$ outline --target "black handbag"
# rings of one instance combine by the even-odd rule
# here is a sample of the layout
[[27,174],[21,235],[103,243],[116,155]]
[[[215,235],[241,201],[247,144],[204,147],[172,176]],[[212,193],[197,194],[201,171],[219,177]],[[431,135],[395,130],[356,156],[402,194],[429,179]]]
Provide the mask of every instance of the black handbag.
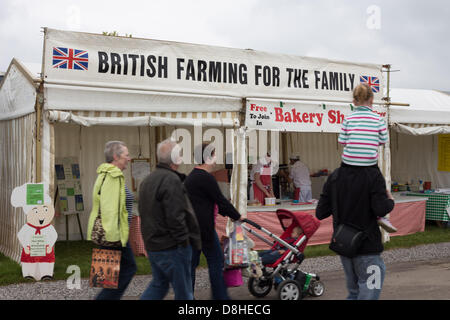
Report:
[[351,258],[355,257],[363,241],[366,237],[366,232],[357,228],[357,227],[347,224],[339,223],[338,213],[337,198],[337,189],[336,182],[339,169],[338,169],[333,178],[332,182],[332,201],[334,225],[335,226],[332,238],[329,247],[330,249],[338,254],[346,257]]
[[335,228],[329,248],[333,251],[340,255],[350,258],[356,257],[357,252],[366,236],[364,231],[359,230],[351,226],[344,224],[340,224]]

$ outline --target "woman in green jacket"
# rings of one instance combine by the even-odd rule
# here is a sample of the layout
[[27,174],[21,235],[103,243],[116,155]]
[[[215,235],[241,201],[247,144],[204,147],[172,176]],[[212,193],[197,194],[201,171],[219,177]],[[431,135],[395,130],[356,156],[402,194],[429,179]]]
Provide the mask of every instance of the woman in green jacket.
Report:
[[[88,225],[88,240],[92,240],[91,236],[94,223],[99,213],[101,207],[101,219],[103,228],[105,231],[105,240],[112,242],[120,242],[121,247],[116,248],[121,251],[121,257],[118,289],[103,289],[96,298],[98,300],[109,300],[120,299],[131,281],[137,269],[136,264],[132,250],[128,242],[129,230],[129,225],[132,213],[133,195],[128,189],[125,184],[123,172],[127,167],[130,160],[128,149],[124,143],[120,141],[108,141],[105,146],[105,157],[106,163],[101,164],[97,170],[98,176],[94,185],[93,192],[93,204]],[[105,249],[111,249],[111,247],[101,247]]]

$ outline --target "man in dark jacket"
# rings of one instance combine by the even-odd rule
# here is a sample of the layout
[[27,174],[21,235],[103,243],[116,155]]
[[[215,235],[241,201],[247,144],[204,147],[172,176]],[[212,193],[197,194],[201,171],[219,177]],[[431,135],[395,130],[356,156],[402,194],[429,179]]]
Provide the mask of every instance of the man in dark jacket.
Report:
[[[384,216],[393,210],[394,202],[391,194],[386,188],[385,180],[377,165],[366,167],[353,166],[342,163],[340,167],[332,173],[325,183],[316,211],[316,217],[321,220],[326,218],[333,214],[333,227],[337,228],[336,215],[340,224],[345,224],[364,231],[366,235],[354,258],[350,258],[340,255],[346,277],[349,294],[347,299],[378,299],[380,294],[385,274],[385,265],[380,255],[383,250],[381,235],[377,221],[377,217]],[[333,205],[333,196],[336,196],[336,209]]]
[[179,161],[178,145],[170,140],[166,140],[157,145],[157,152],[158,164],[155,171],[145,178],[140,186],[139,199],[139,210],[141,218],[141,230],[152,269],[153,279],[142,295],[140,299],[157,300],[162,300],[168,292],[170,282],[174,290],[176,300],[193,300],[193,295],[191,280],[191,268],[192,250],[201,250],[200,231],[196,217],[183,185],[184,175],[177,172]]

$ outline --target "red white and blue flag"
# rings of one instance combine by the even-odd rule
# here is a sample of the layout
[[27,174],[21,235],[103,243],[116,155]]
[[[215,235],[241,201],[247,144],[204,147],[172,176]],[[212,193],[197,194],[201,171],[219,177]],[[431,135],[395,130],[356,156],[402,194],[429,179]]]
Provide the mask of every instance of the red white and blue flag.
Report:
[[53,67],[56,68],[67,69],[84,70],[88,70],[88,52],[84,50],[80,50],[76,49],[60,47],[53,47]]
[[363,84],[367,84],[372,89],[373,93],[378,93],[380,89],[380,87],[379,78],[377,77],[364,76],[360,76],[360,83]]

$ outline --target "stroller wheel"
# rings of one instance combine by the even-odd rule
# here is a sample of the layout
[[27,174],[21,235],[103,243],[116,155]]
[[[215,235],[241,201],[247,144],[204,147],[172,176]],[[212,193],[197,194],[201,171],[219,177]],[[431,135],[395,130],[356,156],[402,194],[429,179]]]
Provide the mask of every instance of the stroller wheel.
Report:
[[324,291],[325,288],[323,283],[320,281],[311,281],[310,285],[308,289],[309,294],[314,297],[318,297],[323,295]]
[[300,300],[303,298],[302,294],[302,290],[297,282],[293,280],[285,280],[279,284],[278,291],[278,295],[280,300]]
[[248,283],[248,287],[249,291],[253,296],[258,297],[264,297],[271,291],[273,283],[272,284],[272,279],[267,279],[263,277],[257,278],[253,278],[253,277],[249,279]]

